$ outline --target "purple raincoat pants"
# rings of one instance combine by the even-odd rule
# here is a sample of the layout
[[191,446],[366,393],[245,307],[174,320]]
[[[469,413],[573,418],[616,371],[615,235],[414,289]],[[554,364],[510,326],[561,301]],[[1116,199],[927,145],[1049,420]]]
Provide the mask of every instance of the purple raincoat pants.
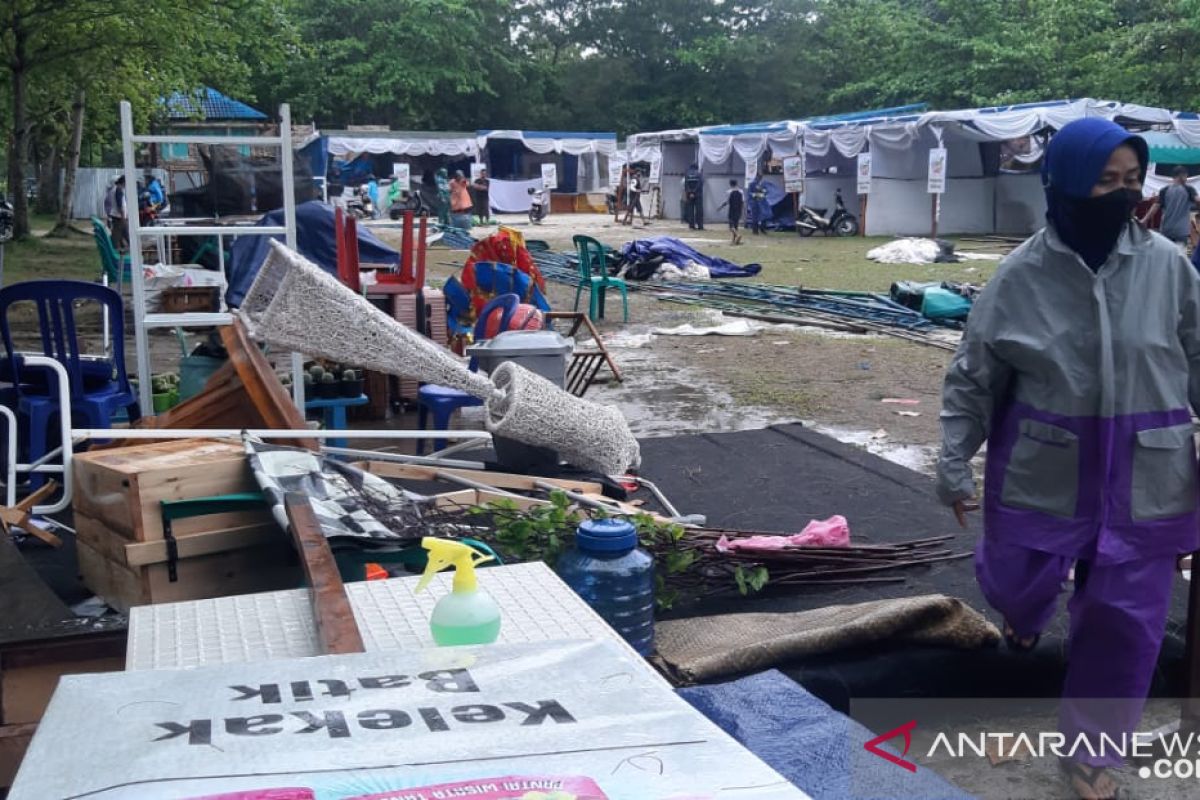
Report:
[[[1067,604],[1070,621],[1068,663],[1059,723],[1068,745],[1084,734],[1099,754],[1099,734],[1103,733],[1115,740],[1137,729],[1164,635],[1177,561],[1174,555],[1099,566],[1081,563],[1076,569],[1075,590]],[[1023,639],[1041,632],[1056,611],[1059,596],[1074,559],[981,538],[975,554],[976,576],[986,600],[1004,617],[1018,637]],[[1084,747],[1075,750],[1075,760],[1094,766],[1119,766],[1121,758],[1109,752],[1093,757]]]

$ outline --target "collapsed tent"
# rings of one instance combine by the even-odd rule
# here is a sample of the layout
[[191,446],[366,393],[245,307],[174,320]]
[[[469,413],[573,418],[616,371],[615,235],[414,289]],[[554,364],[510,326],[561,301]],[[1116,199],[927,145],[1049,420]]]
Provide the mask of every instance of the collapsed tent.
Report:
[[[296,232],[298,251],[305,257],[332,275],[336,275],[337,247],[334,231],[334,207],[316,200],[296,205]],[[237,239],[232,246],[227,264],[229,279],[226,301],[230,307],[238,307],[270,251],[269,239],[283,240],[283,236],[245,236]],[[360,262],[365,268],[370,265],[391,266],[399,262],[400,253],[376,238],[365,226],[358,226],[358,243]],[[278,209],[263,216],[257,226],[283,226],[285,222],[283,209]]]
[[[757,263],[739,265],[718,257],[705,255],[679,240],[671,237],[661,236],[637,240],[626,243],[620,252],[621,259],[626,265],[626,276],[637,279],[649,278],[663,263],[670,264],[686,273],[694,264],[703,267],[711,278],[742,278],[756,276],[763,268]],[[640,270],[637,265],[647,265]]]

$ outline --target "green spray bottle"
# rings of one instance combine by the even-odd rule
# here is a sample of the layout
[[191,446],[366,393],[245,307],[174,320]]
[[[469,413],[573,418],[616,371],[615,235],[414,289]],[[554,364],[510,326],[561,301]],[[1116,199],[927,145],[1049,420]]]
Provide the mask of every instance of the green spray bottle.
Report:
[[501,623],[499,607],[490,596],[478,589],[475,568],[478,564],[492,560],[492,556],[481,553],[460,542],[424,536],[421,546],[429,552],[427,567],[417,587],[416,592],[424,590],[437,572],[450,566],[455,568],[452,591],[436,603],[430,622],[432,637],[439,646],[446,646],[493,643],[497,639]]

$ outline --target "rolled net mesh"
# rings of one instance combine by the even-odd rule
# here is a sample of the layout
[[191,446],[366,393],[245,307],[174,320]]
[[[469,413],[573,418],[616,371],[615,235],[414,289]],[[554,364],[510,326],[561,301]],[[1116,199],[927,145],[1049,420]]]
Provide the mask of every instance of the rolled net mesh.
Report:
[[640,450],[621,412],[574,396],[547,380],[511,362],[502,363],[490,376],[472,372],[449,352],[388,316],[311,262],[279,242],[272,242],[271,250],[239,309],[256,337],[278,347],[369,369],[460,389],[485,402],[487,428],[493,433],[530,445],[551,448],[576,466],[617,475],[640,463]]

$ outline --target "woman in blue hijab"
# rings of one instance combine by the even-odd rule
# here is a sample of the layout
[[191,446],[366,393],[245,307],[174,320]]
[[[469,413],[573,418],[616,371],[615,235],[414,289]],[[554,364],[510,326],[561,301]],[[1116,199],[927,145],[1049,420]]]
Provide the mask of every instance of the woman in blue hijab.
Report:
[[1179,556],[1200,548],[1197,465],[1190,411],[1200,409],[1200,278],[1172,243],[1131,220],[1148,166],[1146,142],[1110,121],[1088,118],[1064,125],[1047,146],[1042,173],[1048,224],[1006,258],[973,307],[963,339],[946,374],[942,409],[943,444],[938,466],[938,494],[965,527],[965,512],[977,509],[971,459],[987,441],[982,534],[976,548],[976,572],[983,594],[1003,618],[1005,640],[1013,651],[1032,651],[1055,613],[1061,592],[1069,585],[1068,661],[1058,724],[1072,755],[1061,763],[1080,797],[1114,797],[1118,787],[1110,770],[1124,759],[1111,745],[1136,730],[1160,651]]

